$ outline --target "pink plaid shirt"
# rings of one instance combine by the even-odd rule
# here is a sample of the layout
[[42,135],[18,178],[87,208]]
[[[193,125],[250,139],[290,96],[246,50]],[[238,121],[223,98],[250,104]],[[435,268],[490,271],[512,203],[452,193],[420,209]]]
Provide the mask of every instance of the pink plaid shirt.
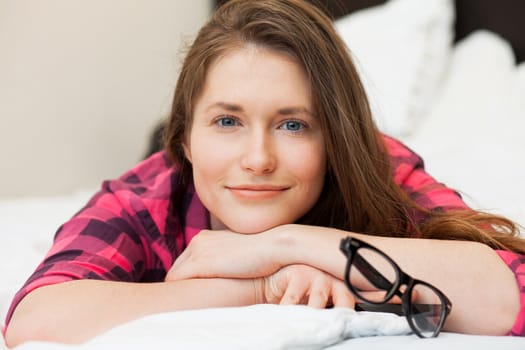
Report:
[[[55,236],[53,245],[43,261],[14,298],[6,318],[7,325],[17,304],[30,292],[42,286],[78,279],[92,279],[137,282],[149,282],[162,281],[175,260],[195,235],[210,227],[208,212],[199,199],[192,185],[185,189],[179,203],[174,203],[173,195],[178,183],[178,168],[169,165],[164,152],[158,152],[115,180],[105,181],[100,191],[71,219],[60,227]],[[437,182],[425,172],[422,159],[398,141],[385,135],[384,139],[393,164],[395,181],[416,202],[427,209],[443,211],[467,207],[456,192]],[[525,335],[525,256],[505,251],[497,252],[515,274],[520,288],[521,310],[511,333],[515,335]],[[177,211],[183,213],[183,222],[176,216]]]

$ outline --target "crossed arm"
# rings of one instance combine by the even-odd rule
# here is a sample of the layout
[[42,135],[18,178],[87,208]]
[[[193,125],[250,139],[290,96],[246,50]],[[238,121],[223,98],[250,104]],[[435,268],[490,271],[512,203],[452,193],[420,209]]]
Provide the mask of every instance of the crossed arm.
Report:
[[[330,301],[336,306],[353,307],[355,301],[342,282],[345,262],[345,257],[338,251],[339,241],[350,233],[327,228],[296,225],[284,225],[256,235],[242,235],[226,231],[204,231],[195,237],[167,274],[166,281],[158,283],[133,283],[90,280],[80,280],[41,287],[28,294],[19,304],[14,313],[6,333],[6,341],[9,347],[30,340],[42,340],[73,343],[84,341],[117,325],[150,314],[177,310],[224,306],[239,306],[257,303],[300,303],[322,308]],[[385,251],[409,274],[434,284],[450,298],[454,306],[445,328],[450,331],[480,334],[505,334],[511,329],[519,309],[519,295],[515,276],[492,249],[478,243],[419,239],[406,239],[368,236],[351,233]]]
[[[402,269],[412,276],[426,281],[436,286],[450,298],[454,306],[445,326],[445,330],[463,333],[480,334],[506,334],[511,329],[520,308],[518,287],[515,276],[494,250],[483,244],[472,242],[382,237],[351,233],[351,234],[378,247],[395,260]],[[304,264],[328,273],[336,279],[343,280],[345,257],[338,251],[339,241],[350,233],[328,228],[294,225],[285,225],[255,236],[238,237],[233,233],[214,231],[203,232],[177,260],[167,276],[167,280],[178,280],[187,278],[220,276],[245,278],[256,276],[256,270],[268,275],[283,266],[290,266],[296,264]],[[244,264],[237,263],[235,256],[240,256]],[[227,254],[221,251],[221,247],[227,247]]]

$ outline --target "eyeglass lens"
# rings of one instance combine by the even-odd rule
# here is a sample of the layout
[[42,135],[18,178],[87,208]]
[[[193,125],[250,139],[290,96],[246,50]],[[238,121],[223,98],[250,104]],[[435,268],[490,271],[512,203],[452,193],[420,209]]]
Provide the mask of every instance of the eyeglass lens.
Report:
[[442,319],[444,316],[444,307],[440,298],[433,288],[430,287],[423,284],[415,284],[412,290],[411,297],[411,301],[409,311],[409,317],[414,327],[425,337],[431,337],[434,333],[441,325]]
[[[373,303],[380,303],[385,302],[391,289],[395,287],[395,283],[397,279],[397,274],[393,265],[382,255],[376,251],[362,246],[357,252],[350,268],[349,275],[350,283],[354,286],[358,285],[363,286],[357,292],[359,298],[365,301]],[[372,293],[365,291],[376,291]]]

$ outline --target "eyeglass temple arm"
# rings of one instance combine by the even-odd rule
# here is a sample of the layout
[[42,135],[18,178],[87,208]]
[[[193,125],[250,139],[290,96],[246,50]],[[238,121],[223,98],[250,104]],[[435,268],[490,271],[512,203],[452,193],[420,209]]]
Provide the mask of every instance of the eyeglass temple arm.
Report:
[[354,258],[354,263],[356,267],[376,288],[386,290],[390,290],[393,285],[376,269],[367,261],[358,254],[356,254]]

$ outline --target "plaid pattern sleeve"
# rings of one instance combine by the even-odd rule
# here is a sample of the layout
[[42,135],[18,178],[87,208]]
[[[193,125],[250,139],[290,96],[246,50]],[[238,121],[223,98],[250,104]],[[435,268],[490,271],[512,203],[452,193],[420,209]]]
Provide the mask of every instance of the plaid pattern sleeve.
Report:
[[468,209],[468,206],[464,203],[459,194],[455,191],[438,182],[425,171],[423,159],[399,141],[385,135],[383,136],[386,148],[390,155],[394,173],[394,180],[407,194],[411,199],[424,208],[434,211],[446,211],[462,209]]
[[[194,234],[199,231],[200,227],[181,228],[171,208],[172,184],[176,183],[177,173],[173,167],[169,167],[164,154],[158,153],[141,163],[118,179],[104,182],[102,187],[76,215],[58,229],[52,246],[44,259],[22,288],[15,296],[6,317],[7,325],[17,304],[30,292],[42,286],[78,279],[89,279],[144,282],[151,281],[161,281],[172,264],[178,252],[182,251],[186,239],[183,235],[189,232]],[[193,192],[189,191],[182,201],[188,211],[194,211],[202,206],[195,202]],[[189,225],[193,224],[189,215]]]
[[497,253],[513,272],[516,278],[517,284],[519,290],[520,304],[521,306],[515,323],[509,334],[510,335],[521,336],[525,336],[525,255],[504,251],[498,250]]

